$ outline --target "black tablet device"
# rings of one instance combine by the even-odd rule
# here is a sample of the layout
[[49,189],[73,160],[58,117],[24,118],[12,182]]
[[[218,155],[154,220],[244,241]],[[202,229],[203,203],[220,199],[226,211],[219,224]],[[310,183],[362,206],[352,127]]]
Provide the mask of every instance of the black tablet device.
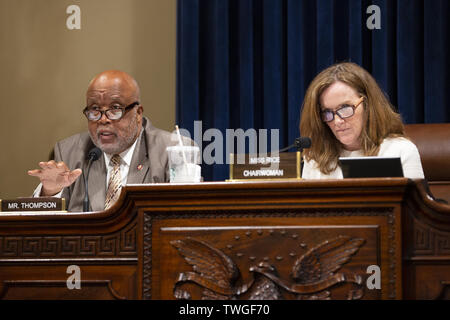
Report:
[[385,177],[404,177],[400,157],[384,157],[370,156],[368,157],[339,157],[339,164],[342,170],[344,178],[362,178]]

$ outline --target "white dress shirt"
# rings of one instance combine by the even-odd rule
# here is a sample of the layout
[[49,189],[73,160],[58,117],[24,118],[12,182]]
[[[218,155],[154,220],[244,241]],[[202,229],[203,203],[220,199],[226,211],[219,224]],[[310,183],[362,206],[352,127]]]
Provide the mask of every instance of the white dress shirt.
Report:
[[[120,166],[120,172],[121,176],[122,186],[125,186],[127,181],[128,175],[129,170],[133,153],[138,139],[136,139],[132,146],[121,153],[119,155],[121,159]],[[111,159],[113,155],[104,153],[105,164],[107,169],[106,186],[106,191],[108,188],[108,184],[111,173],[113,169],[113,167],[110,162]]]
[[[406,138],[400,137],[395,138],[388,138],[384,139],[381,145],[377,156],[384,157],[400,157],[403,169],[404,177],[414,179],[423,179],[424,175],[419,152],[415,144]],[[302,178],[307,179],[343,179],[343,174],[341,169],[339,166],[333,171],[328,174],[322,173],[314,160],[307,161],[305,160],[303,169]],[[340,156],[343,157],[360,157],[364,155],[359,151],[348,151],[344,150]]]

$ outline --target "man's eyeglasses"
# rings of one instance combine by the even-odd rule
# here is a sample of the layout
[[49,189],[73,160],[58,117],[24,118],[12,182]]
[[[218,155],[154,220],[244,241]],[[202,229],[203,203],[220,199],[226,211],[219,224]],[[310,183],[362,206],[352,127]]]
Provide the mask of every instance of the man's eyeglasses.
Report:
[[335,111],[329,110],[331,109],[326,109],[321,111],[321,117],[324,122],[329,122],[334,120],[335,114],[336,114],[342,119],[348,118],[354,115],[356,108],[361,104],[365,97],[361,97],[355,105],[349,105],[345,104],[343,105]]
[[115,106],[111,108],[105,110],[101,110],[96,108],[90,108],[88,107],[84,108],[83,112],[89,121],[96,121],[100,120],[104,113],[108,119],[111,120],[117,120],[121,119],[126,112],[128,110],[134,107],[140,103],[136,101],[129,105],[125,107],[119,106]]

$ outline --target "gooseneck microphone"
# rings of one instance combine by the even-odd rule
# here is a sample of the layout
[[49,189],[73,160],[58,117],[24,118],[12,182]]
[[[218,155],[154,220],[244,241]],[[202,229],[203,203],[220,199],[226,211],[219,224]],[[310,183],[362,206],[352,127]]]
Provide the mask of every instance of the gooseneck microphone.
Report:
[[93,147],[89,152],[87,158],[89,160],[87,168],[87,172],[84,176],[85,192],[85,196],[83,202],[83,212],[88,212],[89,210],[89,206],[88,185],[88,178],[92,162],[95,161],[101,157],[102,151],[97,147]]
[[297,139],[296,137],[294,144],[280,150],[278,151],[280,152],[284,152],[294,147],[296,147],[298,152],[299,151],[301,152],[304,150],[302,149],[310,148],[311,146],[311,139],[308,137],[298,137]]

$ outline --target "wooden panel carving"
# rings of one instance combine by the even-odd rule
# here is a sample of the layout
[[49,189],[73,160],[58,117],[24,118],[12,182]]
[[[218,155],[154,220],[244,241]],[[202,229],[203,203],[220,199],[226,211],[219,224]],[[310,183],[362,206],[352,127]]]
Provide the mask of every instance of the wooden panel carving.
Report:
[[[68,260],[63,262],[45,261],[26,263],[5,263],[1,265],[0,280],[0,299],[133,299],[137,298],[136,285],[137,281],[136,265],[136,261],[117,261],[113,258],[110,264],[104,264],[92,263],[81,260],[75,262]],[[68,266],[74,264],[80,268],[78,274],[81,288],[69,288],[67,284],[67,279],[73,284],[71,276],[74,274],[68,271]]]
[[411,253],[413,256],[426,255],[450,255],[450,232],[441,231],[434,228],[430,226],[425,224],[414,218],[413,221],[413,226],[414,244],[413,249]]
[[0,299],[53,299],[103,299],[118,299],[122,300],[127,298],[114,291],[111,280],[91,280],[81,281],[81,290],[68,290],[65,280],[5,280],[0,287]]
[[80,236],[76,235],[60,236],[22,236],[18,235],[12,236],[0,236],[0,259],[19,258],[37,258],[78,257],[119,257],[126,256],[128,257],[137,255],[136,242],[136,222],[122,230],[111,234],[103,235],[84,235]]
[[151,291],[152,261],[152,232],[151,223],[149,215],[145,214],[144,216],[143,237],[143,299],[151,299]]
[[[259,299],[360,299],[396,298],[397,267],[396,262],[397,246],[395,240],[395,216],[391,207],[369,208],[354,208],[309,208],[299,209],[215,211],[183,211],[173,215],[153,212],[144,214],[144,240],[143,289],[144,299]],[[367,290],[366,285],[367,274],[366,270],[369,265],[378,265],[383,269],[383,290]],[[223,270],[222,281],[207,274],[207,267]],[[310,260],[322,250],[328,253],[327,263]],[[361,217],[363,225],[346,225],[347,217]],[[331,246],[340,254],[341,262],[333,264]],[[384,256],[380,254],[381,241],[387,245]],[[305,275],[306,269],[313,273],[311,280]],[[167,266],[163,261],[172,261]],[[313,268],[320,266],[320,271]]]
[[[174,296],[179,299],[191,299],[190,293],[180,288],[184,282],[194,282],[203,288],[202,298],[217,299],[235,299],[242,295],[248,294],[250,300],[284,299],[283,290],[295,295],[297,299],[307,299],[330,298],[330,289],[337,284],[349,282],[357,284],[357,289],[348,291],[348,299],[358,299],[362,297],[364,292],[363,281],[363,276],[353,273],[349,274],[338,272],[344,264],[348,262],[364,243],[365,239],[352,239],[347,236],[339,236],[336,238],[327,240],[312,248],[295,260],[292,267],[291,278],[287,281],[278,275],[277,268],[263,259],[255,264],[250,266],[249,271],[250,276],[247,282],[242,281],[241,272],[233,259],[220,250],[201,240],[197,240],[189,237],[182,240],[172,240],[171,244],[176,247],[187,263],[191,265],[195,272],[182,272],[178,274],[177,281],[174,286]],[[278,255],[275,260],[283,260],[282,256]],[[291,256],[297,255],[291,252]],[[242,253],[237,255],[242,257]]]
[[[84,298],[171,299],[375,299],[448,299],[450,274],[450,208],[429,198],[421,182],[398,178],[387,179],[349,179],[320,181],[237,183],[207,183],[187,185],[160,184],[126,186],[117,205],[110,211],[81,214],[0,214],[0,293],[3,298],[73,298],[77,293]],[[82,268],[82,281],[86,281],[87,292],[69,292],[63,287],[67,266],[77,264]],[[375,264],[381,268],[381,289],[369,289],[366,283],[370,275],[366,268]],[[222,276],[207,271],[210,265],[222,270]],[[333,262],[334,250],[341,253],[342,261]],[[328,259],[322,259],[326,251]]]

